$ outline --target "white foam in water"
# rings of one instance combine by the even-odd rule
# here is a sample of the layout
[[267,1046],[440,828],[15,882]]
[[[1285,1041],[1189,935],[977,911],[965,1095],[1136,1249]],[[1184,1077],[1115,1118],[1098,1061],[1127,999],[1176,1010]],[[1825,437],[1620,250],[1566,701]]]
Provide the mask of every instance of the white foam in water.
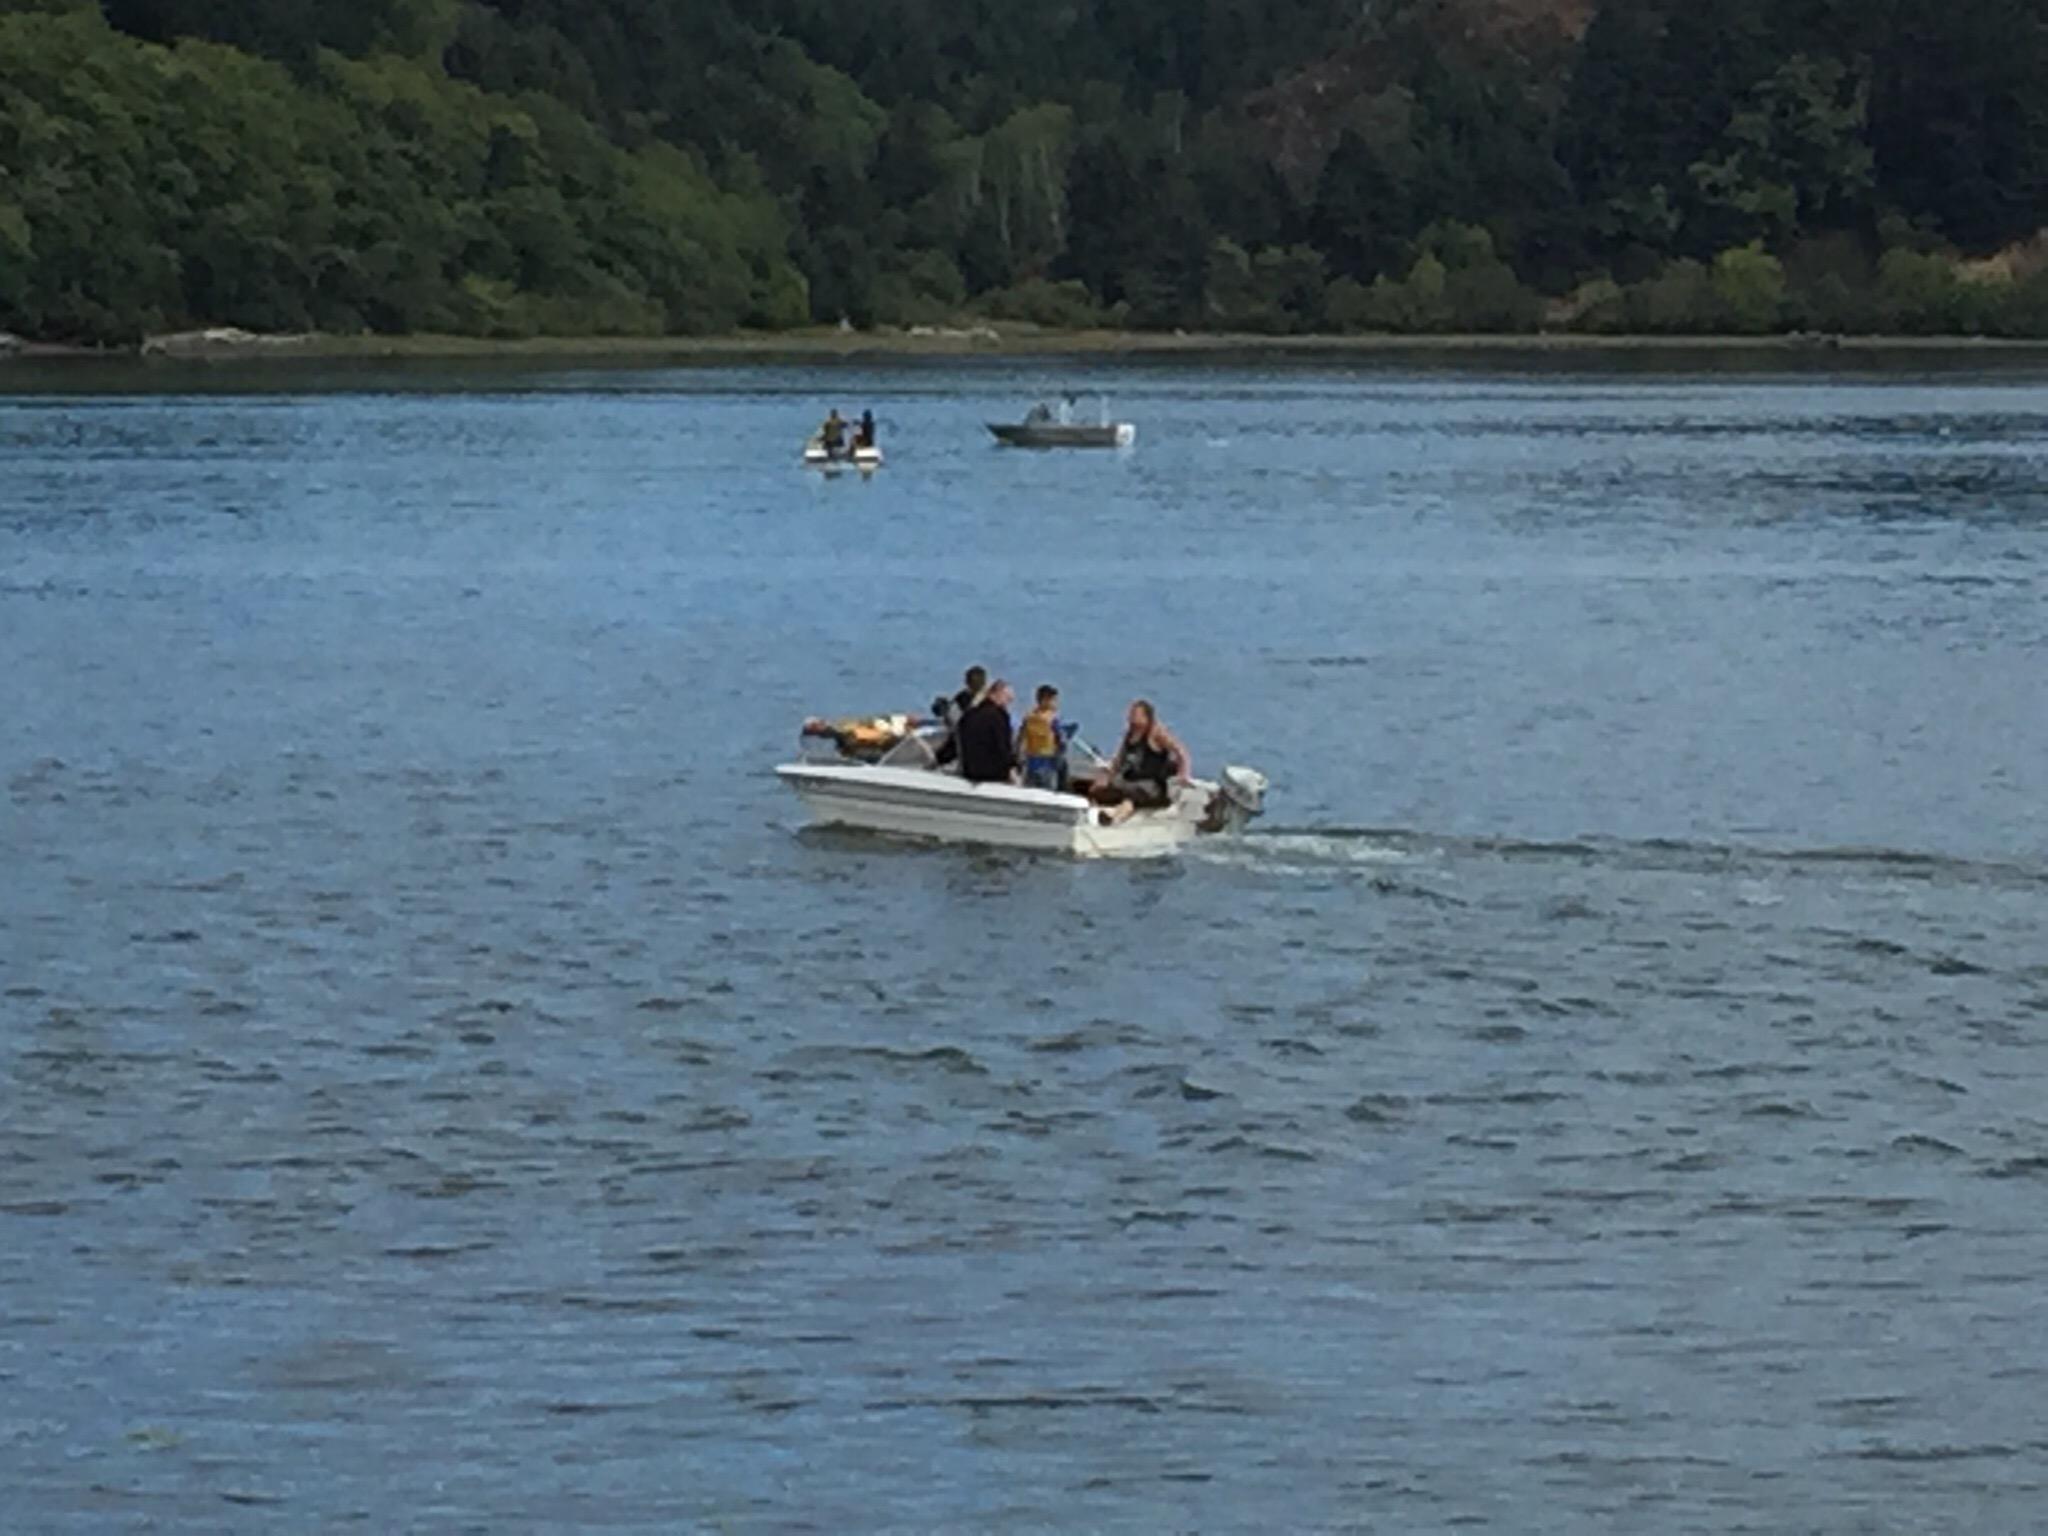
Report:
[[1189,847],[1209,861],[1264,870],[1310,872],[1335,866],[1385,866],[1417,863],[1421,854],[1358,834],[1328,834],[1288,832],[1250,835],[1195,842]]

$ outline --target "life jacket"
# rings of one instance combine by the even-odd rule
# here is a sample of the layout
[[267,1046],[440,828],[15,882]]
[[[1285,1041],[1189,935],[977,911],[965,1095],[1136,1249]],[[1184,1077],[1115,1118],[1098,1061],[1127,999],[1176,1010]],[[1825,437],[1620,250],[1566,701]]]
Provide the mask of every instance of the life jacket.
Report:
[[1022,726],[1023,750],[1025,756],[1035,758],[1053,758],[1059,755],[1061,746],[1056,717],[1035,710],[1026,716]]

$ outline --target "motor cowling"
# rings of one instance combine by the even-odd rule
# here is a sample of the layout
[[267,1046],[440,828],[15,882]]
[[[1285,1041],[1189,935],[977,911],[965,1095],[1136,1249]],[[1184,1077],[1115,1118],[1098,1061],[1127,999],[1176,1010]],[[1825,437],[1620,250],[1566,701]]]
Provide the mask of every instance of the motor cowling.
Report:
[[1218,792],[1244,818],[1254,817],[1262,813],[1264,797],[1270,785],[1266,776],[1253,769],[1239,766],[1231,766],[1223,769],[1218,781]]
[[1265,776],[1253,769],[1232,766],[1225,768],[1219,776],[1216,789],[1205,808],[1200,829],[1205,832],[1221,832],[1240,827],[1261,813],[1268,782]]

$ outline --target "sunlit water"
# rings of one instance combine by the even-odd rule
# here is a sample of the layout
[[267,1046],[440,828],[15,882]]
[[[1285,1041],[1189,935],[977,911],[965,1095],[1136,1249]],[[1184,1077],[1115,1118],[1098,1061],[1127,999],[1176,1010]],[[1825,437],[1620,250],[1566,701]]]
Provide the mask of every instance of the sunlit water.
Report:
[[[2048,1051],[2048,375],[2025,368],[1789,375],[1466,367],[902,365],[875,368],[4,375],[0,431],[0,1465],[10,1529],[636,1529],[2033,1530],[2048,1510]],[[1143,691],[1210,767],[1246,761],[1273,777],[1269,818],[1253,836],[1165,864],[1090,866],[808,834],[771,773],[807,712],[919,707],[973,661],[1063,694],[1094,736]],[[1142,434],[1130,453],[1039,457],[994,449],[980,428],[1059,382],[1106,386]],[[796,448],[825,404],[878,410],[891,462],[873,480],[806,476]]]

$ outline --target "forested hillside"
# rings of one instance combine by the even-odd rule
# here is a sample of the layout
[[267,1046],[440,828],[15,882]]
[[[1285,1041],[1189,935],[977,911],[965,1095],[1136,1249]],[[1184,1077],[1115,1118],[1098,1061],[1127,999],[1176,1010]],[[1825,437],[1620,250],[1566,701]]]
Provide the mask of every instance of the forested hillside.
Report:
[[273,330],[660,333],[837,322],[909,326],[974,314],[1047,324],[1246,330],[1916,331],[2048,335],[2048,7],[2035,0],[1051,0],[1043,7],[965,0],[104,0],[0,0],[0,329],[53,338],[112,339],[202,322]]

